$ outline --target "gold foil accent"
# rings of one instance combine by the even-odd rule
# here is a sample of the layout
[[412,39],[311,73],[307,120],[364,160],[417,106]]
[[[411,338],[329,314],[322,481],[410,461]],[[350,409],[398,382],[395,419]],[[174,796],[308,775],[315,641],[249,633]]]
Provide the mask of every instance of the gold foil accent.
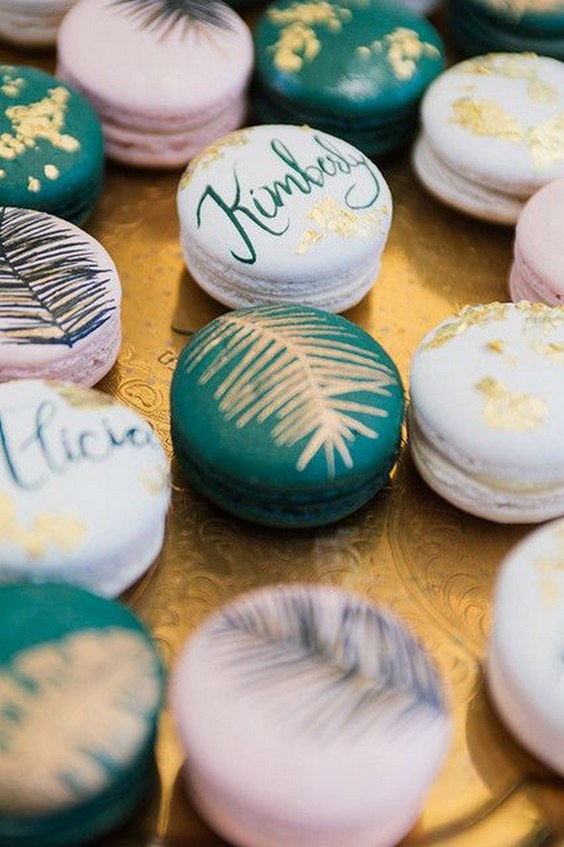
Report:
[[243,130],[238,130],[229,134],[222,139],[207,146],[203,151],[193,158],[184,172],[180,180],[179,189],[182,190],[187,187],[191,180],[196,168],[200,167],[207,168],[219,160],[223,158],[226,150],[233,148],[241,147],[249,143],[249,138],[248,133]]
[[4,169],[0,169],[0,179],[4,179],[6,175],[6,171]]
[[37,193],[41,190],[41,185],[40,180],[34,177],[30,176],[28,178],[27,190],[32,193]]
[[60,171],[55,165],[51,164],[46,164],[44,167],[44,173],[47,179],[52,180],[57,180],[60,175]]
[[476,306],[466,305],[449,321],[437,329],[430,341],[425,344],[423,349],[434,349],[442,346],[474,326],[482,326],[489,323],[502,320],[507,315],[507,305],[498,302]]
[[558,579],[558,575],[564,574],[564,558],[561,553],[558,555],[537,557],[535,565],[539,573],[539,586],[541,595],[544,603],[550,607],[554,607],[560,604],[562,596],[563,585],[561,580]]
[[[278,41],[268,48],[273,54],[274,66],[284,72],[295,73],[301,71],[304,64],[312,61],[321,50],[321,44],[314,27],[323,27],[332,32],[340,32],[343,25],[352,19],[353,14],[349,6],[335,5],[325,0],[311,0],[311,2],[296,2],[286,9],[278,9],[274,8],[267,10],[266,15],[275,25],[281,27]],[[348,0],[358,6],[363,7],[367,5],[368,0]]]
[[499,76],[511,79],[521,80],[527,82],[527,93],[531,101],[541,103],[550,103],[558,100],[558,90],[544,81],[539,76],[539,58],[536,53],[502,54],[493,53],[485,56],[467,60],[459,65],[459,71],[466,74]]
[[0,673],[0,736],[2,740],[2,754],[0,758],[0,789],[3,813],[28,815],[60,811],[103,793],[112,781],[114,768],[130,765],[144,746],[158,701],[160,688],[159,670],[152,651],[140,634],[132,630],[116,627],[87,629],[69,634],[60,639],[32,646],[19,652],[9,665],[3,664]]
[[84,524],[76,519],[65,515],[50,513],[38,514],[28,526],[22,525],[17,517],[14,505],[8,495],[0,493],[0,542],[14,544],[23,549],[30,558],[39,558],[45,554],[49,546],[56,546],[63,552],[69,553],[80,547],[84,540],[86,533]]
[[3,132],[0,136],[0,158],[11,160],[31,149],[36,148],[38,140],[47,140],[54,147],[69,153],[73,153],[80,149],[80,142],[72,136],[61,132],[64,126],[68,100],[70,96],[70,92],[66,88],[58,87],[53,89],[41,100],[26,106],[20,105],[11,106],[5,110],[5,116],[11,121],[14,133]]
[[97,389],[87,389],[80,386],[68,383],[59,383],[55,381],[50,383],[55,389],[58,395],[71,407],[81,409],[92,409],[108,407],[115,405],[114,399],[109,395]]
[[421,41],[420,35],[414,30],[403,27],[398,27],[379,40],[373,41],[370,47],[362,47],[357,49],[357,53],[364,58],[374,52],[384,51],[388,62],[396,79],[401,80],[408,80],[413,77],[422,58],[439,58],[441,54],[439,50],[435,45]]
[[493,340],[487,343],[487,349],[491,352],[502,354],[505,350],[505,342],[501,340]]
[[477,98],[463,97],[453,102],[452,107],[453,116],[450,120],[475,135],[492,137],[515,143],[522,143],[526,137],[526,132],[517,120],[495,101],[487,98]]
[[475,386],[484,396],[484,405],[483,414],[486,424],[491,428],[509,431],[524,432],[534,431],[545,422],[548,412],[548,405],[542,397],[518,392],[513,392],[499,381],[490,377],[485,377]]
[[547,169],[564,161],[564,111],[553,119],[545,122],[529,131],[529,144],[534,167],[539,170]]
[[152,496],[160,496],[164,491],[168,489],[170,482],[170,475],[161,465],[156,465],[151,469],[145,469],[140,476],[140,482],[144,489]]
[[353,238],[369,239],[373,236],[378,225],[382,226],[388,214],[388,210],[385,206],[364,214],[359,214],[339,205],[332,197],[326,197],[323,201],[311,208],[307,216],[316,225],[306,229],[299,240],[296,252],[300,255],[305,254],[309,249],[332,233],[345,240]]
[[7,97],[13,98],[19,96],[26,83],[23,78],[14,76],[17,68],[9,66],[3,65],[0,68],[0,78],[1,82],[0,87],[0,93]]

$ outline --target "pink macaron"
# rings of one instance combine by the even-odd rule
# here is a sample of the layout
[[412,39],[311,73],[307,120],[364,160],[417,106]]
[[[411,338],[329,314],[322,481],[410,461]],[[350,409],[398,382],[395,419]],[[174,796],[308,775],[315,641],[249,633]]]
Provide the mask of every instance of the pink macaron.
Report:
[[221,0],[186,0],[181,4],[167,0],[79,0],[66,16],[59,31],[57,75],[72,85],[90,100],[101,117],[108,156],[124,163],[141,167],[176,168],[184,165],[212,141],[241,126],[246,119],[247,89],[253,63],[253,49],[250,31],[239,15]]
[[564,177],[546,185],[531,197],[522,210],[517,223],[514,245],[514,258],[509,281],[511,297],[515,303],[522,300],[539,301],[551,305],[561,305],[564,301],[564,255],[562,251],[562,243],[564,239]]
[[110,370],[118,355],[121,338],[120,308],[121,286],[116,267],[105,249],[95,239],[72,224],[44,212],[0,206],[0,381],[30,378],[73,382],[90,388]]

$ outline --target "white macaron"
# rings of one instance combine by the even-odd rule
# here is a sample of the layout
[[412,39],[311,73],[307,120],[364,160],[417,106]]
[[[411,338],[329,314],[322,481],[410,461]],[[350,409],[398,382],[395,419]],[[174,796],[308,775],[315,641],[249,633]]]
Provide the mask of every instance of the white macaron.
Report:
[[76,0],[0,0],[0,38],[22,47],[50,47],[55,44],[59,26],[64,16]]
[[179,184],[178,201],[182,246],[189,272],[200,286],[219,301],[234,308],[263,304],[296,303],[339,313],[360,301],[376,280],[391,221],[391,193],[380,171],[363,153],[341,140],[317,130],[289,125],[266,125],[244,129],[218,140],[192,161]]

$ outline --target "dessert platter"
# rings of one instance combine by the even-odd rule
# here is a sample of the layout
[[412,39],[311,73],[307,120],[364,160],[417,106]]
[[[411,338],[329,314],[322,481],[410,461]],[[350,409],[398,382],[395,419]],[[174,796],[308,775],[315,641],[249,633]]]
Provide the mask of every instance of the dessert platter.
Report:
[[[107,357],[95,388],[118,402],[111,412],[86,399],[86,387],[70,412],[54,388],[34,390],[52,395],[50,407],[70,416],[83,415],[90,428],[114,419],[140,432],[150,422],[160,444],[153,444],[150,463],[142,469],[145,486],[156,487],[155,469],[164,477],[161,443],[171,463],[171,489],[163,545],[155,559],[155,541],[160,545],[168,494],[160,480],[158,508],[149,514],[141,494],[130,497],[127,477],[117,486],[97,465],[84,477],[93,490],[76,498],[86,509],[98,498],[109,500],[107,529],[116,545],[121,541],[120,519],[146,532],[156,522],[148,546],[153,562],[132,585],[142,568],[131,569],[107,589],[97,590],[107,597],[119,597],[140,622],[123,622],[119,612],[110,612],[151,658],[152,689],[146,705],[147,721],[154,720],[160,696],[166,701],[158,719],[153,784],[148,800],[119,828],[94,842],[99,847],[218,847],[242,842],[244,845],[294,844],[296,847],[347,847],[380,843],[361,839],[347,841],[348,808],[341,818],[339,804],[343,797],[357,808],[359,817],[377,815],[371,804],[390,812],[386,793],[371,795],[371,766],[376,777],[388,774],[414,806],[405,813],[410,821],[391,822],[387,844],[402,843],[405,847],[555,847],[564,845],[564,781],[562,755],[552,751],[550,730],[561,740],[563,707],[551,686],[550,655],[537,663],[517,629],[522,605],[524,620],[541,629],[547,645],[560,638],[559,622],[535,606],[526,562],[528,548],[518,547],[516,566],[509,555],[533,526],[517,522],[525,517],[535,523],[562,515],[551,476],[539,514],[527,506],[509,517],[489,502],[488,471],[494,466],[504,437],[493,431],[475,440],[467,424],[465,383],[477,374],[483,360],[498,354],[509,382],[517,370],[516,358],[522,355],[526,391],[534,392],[537,372],[527,365],[533,343],[524,343],[520,324],[540,319],[515,306],[509,311],[498,305],[509,302],[515,226],[487,221],[514,220],[526,197],[511,202],[511,215],[474,215],[472,202],[461,206],[456,182],[456,196],[443,203],[416,178],[409,147],[374,158],[379,171],[371,171],[382,205],[368,213],[376,252],[370,256],[366,241],[359,237],[352,254],[342,239],[330,255],[332,278],[309,245],[292,256],[285,246],[260,254],[265,225],[252,243],[242,225],[229,229],[208,203],[202,226],[189,223],[190,192],[210,195],[211,174],[233,180],[229,156],[239,154],[236,141],[223,150],[209,147],[208,159],[197,159],[185,174],[172,155],[183,125],[171,119],[171,113],[182,111],[182,121],[205,112],[196,96],[193,102],[168,105],[156,91],[154,109],[161,108],[169,161],[154,163],[155,118],[143,115],[143,142],[148,140],[149,152],[141,148],[112,112],[112,87],[99,59],[93,64],[116,154],[106,161],[103,187],[92,213],[80,226],[103,247],[95,251],[96,261],[118,274],[121,284],[121,345],[114,365]],[[330,507],[314,505],[300,491],[276,513],[287,470],[276,464],[252,476],[251,460],[237,464],[237,450],[260,449],[259,425],[247,429],[248,444],[234,435],[233,467],[244,469],[217,495],[218,481],[204,475],[208,453],[223,434],[214,409],[210,409],[217,370],[205,345],[228,347],[221,319],[231,310],[257,303],[257,317],[251,320],[302,320],[312,334],[316,330],[317,313],[299,301],[317,274],[328,288],[316,288],[323,309],[323,334],[347,332],[346,344],[360,345],[353,354],[378,358],[378,368],[386,369],[385,408],[367,411],[375,428],[361,430],[371,444],[380,446],[378,479],[369,483],[369,494],[338,512],[338,519],[318,519]],[[320,750],[328,757],[304,761],[302,799],[308,816],[308,797],[317,813],[328,795],[336,802],[316,820],[323,835],[312,838],[290,828],[290,841],[277,841],[264,808],[293,803],[292,791],[262,792],[261,767],[265,774],[290,764],[294,752],[278,737],[278,711],[287,703],[273,698],[274,712],[248,720],[254,706],[252,695],[232,708],[241,735],[228,729],[231,717],[227,707],[239,683],[233,667],[259,661],[237,630],[242,643],[226,638],[225,630],[240,620],[258,632],[263,619],[262,601],[280,615],[282,629],[302,601],[323,607],[331,596],[332,615],[350,615],[351,596],[357,598],[364,627],[374,627],[402,649],[425,651],[413,672],[430,717],[413,733],[402,709],[417,711],[413,705],[394,702],[401,715],[367,730],[362,712],[355,716],[381,753],[368,763],[348,748],[345,740],[342,759],[331,759],[340,717],[323,700],[326,735],[319,735]],[[412,384],[418,412],[432,420],[435,433],[442,428],[468,437],[461,438],[471,464],[483,463],[471,494],[479,503],[469,507],[464,498],[436,494],[415,466],[423,465],[421,440],[415,462],[408,449],[407,425],[401,426],[401,385],[407,397],[413,360],[417,383]],[[53,75],[57,69],[55,51],[0,42],[0,65],[27,65]],[[230,792],[249,784],[257,796],[244,815],[257,816],[248,836],[244,825],[228,840]],[[543,556],[556,562],[544,586],[552,598],[561,590],[562,529],[537,541]],[[538,380],[553,387],[562,366],[561,324],[547,338],[552,347]],[[534,446],[514,473],[536,475],[551,467],[552,440]],[[258,250],[258,263],[231,274],[222,249],[236,231],[239,252]],[[75,51],[70,22],[62,78],[72,86],[83,69],[85,45]],[[240,155],[241,173],[245,167],[253,178],[275,178],[267,173],[270,161],[259,147]],[[287,725],[298,749],[304,739],[299,713],[312,706],[289,699]],[[274,289],[297,279],[296,303],[259,298],[278,273]],[[280,129],[278,146],[287,163],[294,132],[313,142],[309,128]],[[497,313],[469,320],[470,309],[454,325],[452,316],[467,307],[498,303]],[[362,265],[362,282],[353,294],[343,291],[340,274],[348,284],[348,264]],[[311,458],[297,460],[306,465],[307,496],[319,495],[315,463]],[[451,398],[432,375],[460,367]],[[232,4],[253,29],[262,3]],[[168,678],[168,696],[159,693],[162,671],[147,646],[149,633],[154,641]],[[201,816],[187,791],[183,768],[187,749]],[[495,594],[501,568],[517,570],[520,580],[512,593],[506,577]],[[285,640],[277,629],[260,662],[277,662],[277,640]],[[389,434],[388,453],[378,414],[396,420],[396,435]],[[248,495],[252,484],[262,486],[272,500],[258,505]],[[259,692],[277,689],[269,675],[251,677]],[[341,157],[347,152],[347,176],[362,160],[343,142]],[[83,636],[81,622],[70,624],[63,637],[78,643]],[[180,418],[198,405],[197,427],[180,426]],[[327,236],[316,218],[309,231],[313,245]],[[241,79],[222,69],[233,90],[230,97],[240,97]],[[314,137],[331,155],[336,155],[325,129]],[[487,657],[494,625],[494,595],[498,600],[495,650]],[[134,85],[118,79],[115,85],[140,102]],[[445,10],[435,12],[432,23],[445,32]],[[471,147],[458,149],[467,176]],[[374,619],[364,609],[365,600],[383,609]],[[517,337],[515,361],[501,352]],[[231,508],[228,502],[237,486],[246,494]],[[133,59],[143,65],[143,44],[134,45]],[[479,383],[494,405],[492,380]],[[214,750],[220,766],[206,771],[206,763]],[[322,701],[326,692],[311,681],[313,696]],[[60,567],[79,570],[69,553]],[[171,397],[179,421],[171,433]],[[553,267],[534,254],[547,278]],[[334,287],[345,299],[331,308]],[[402,112],[402,133],[410,125],[411,115]],[[91,23],[73,22],[83,37]],[[138,742],[145,756],[149,727]],[[215,131],[225,117],[211,117],[211,131]],[[495,706],[485,681],[491,671]],[[259,144],[268,130],[251,130]],[[554,412],[554,439],[558,441],[559,416]],[[440,63],[436,46],[425,58]],[[139,473],[136,462],[126,464],[126,473]],[[49,560],[49,579],[58,579],[55,567]],[[518,73],[503,82],[524,84]],[[374,275],[374,285],[366,284],[366,268]],[[122,556],[111,547],[99,556]],[[226,662],[224,675],[209,670]],[[263,745],[247,756],[245,745]],[[200,468],[192,458],[197,451],[203,456]],[[243,44],[239,64],[249,61]],[[209,129],[207,114],[202,118],[202,133]],[[532,697],[522,696],[530,678]],[[537,734],[530,723],[550,728]],[[556,227],[548,209],[546,227]],[[308,173],[319,180],[321,165]],[[255,592],[239,606],[240,595]],[[45,218],[45,211],[23,215]],[[490,320],[500,323],[489,335]],[[456,145],[456,126],[448,126]],[[201,693],[209,685],[210,703]],[[72,237],[78,227],[65,224]],[[358,139],[367,131],[361,120]],[[353,443],[362,452],[361,436]],[[480,85],[492,82],[476,75]],[[208,274],[211,262],[219,274]],[[143,544],[143,534],[130,543]]]

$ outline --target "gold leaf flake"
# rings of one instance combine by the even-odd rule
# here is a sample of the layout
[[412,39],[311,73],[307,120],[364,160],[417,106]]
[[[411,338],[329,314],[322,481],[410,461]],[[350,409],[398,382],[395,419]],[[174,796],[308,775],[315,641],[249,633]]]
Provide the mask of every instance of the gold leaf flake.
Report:
[[535,566],[539,574],[539,585],[542,598],[545,604],[553,607],[560,604],[562,596],[563,585],[562,578],[564,574],[564,555],[561,550],[551,555],[538,557],[535,562]]
[[449,321],[437,329],[430,341],[425,344],[423,349],[431,349],[440,347],[474,326],[481,326],[493,322],[502,320],[507,315],[507,308],[506,304],[495,302],[494,303],[476,306],[466,305]]
[[494,53],[475,59],[470,59],[460,64],[459,69],[461,73],[477,75],[496,76],[525,81],[527,85],[527,93],[532,102],[545,103],[555,102],[558,98],[558,90],[541,79],[539,75],[539,58],[535,53],[505,54]]
[[78,385],[63,383],[51,382],[50,384],[55,388],[58,395],[70,406],[74,408],[87,409],[103,408],[113,406],[114,402],[111,396],[97,389],[87,389]]
[[529,432],[535,430],[544,423],[548,413],[548,405],[542,397],[518,392],[513,392],[499,381],[490,377],[485,377],[475,386],[484,396],[484,403],[483,414],[486,424],[491,428],[519,432]]
[[502,340],[496,339],[498,340],[493,340],[487,343],[487,348],[490,352],[499,353],[503,353],[505,349],[505,344]]
[[530,130],[529,144],[534,166],[540,170],[547,169],[564,161],[564,113],[561,113],[554,118],[545,122]]
[[373,237],[377,226],[383,223],[387,215],[387,209],[383,207],[364,214],[358,214],[349,209],[342,207],[331,197],[327,197],[322,201],[311,208],[307,216],[318,228],[308,227],[300,238],[296,252],[300,255],[305,254],[309,249],[332,233],[345,240],[353,238],[367,239]]
[[141,475],[140,480],[141,484],[150,495],[154,496],[158,496],[168,489],[169,485],[169,473],[160,465],[155,465],[151,470],[145,469]]
[[6,175],[6,171],[4,169],[0,169],[0,179],[4,179]]
[[451,122],[456,124],[478,136],[486,136],[500,139],[514,143],[522,143],[526,136],[526,131],[517,120],[495,101],[487,98],[480,98],[462,97],[453,102]]
[[61,132],[64,126],[70,93],[66,88],[58,87],[50,90],[42,100],[26,105],[16,105],[8,107],[4,114],[11,121],[13,133],[4,132],[0,136],[0,158],[11,160],[31,149],[37,147],[38,140],[47,140],[54,147],[69,153],[73,153],[80,149],[80,142],[72,136]]
[[28,180],[27,190],[32,193],[37,193],[41,190],[41,185],[40,180],[34,177],[30,176],[29,175]]
[[44,173],[47,179],[51,180],[55,180],[59,178],[60,174],[59,169],[55,165],[51,164],[46,164],[44,167]]
[[13,98],[18,96],[26,84],[24,78],[14,76],[17,68],[10,66],[2,65],[0,68],[0,93],[7,97]]
[[44,555],[49,546],[56,546],[63,552],[71,552],[81,546],[86,536],[84,524],[76,519],[67,515],[51,513],[38,514],[27,526],[19,521],[14,505],[8,496],[0,493],[0,540],[4,543],[12,543],[22,548],[29,557],[38,558]]
[[197,167],[201,167],[206,168],[222,158],[223,158],[225,151],[231,148],[241,147],[249,143],[249,134],[242,130],[239,130],[231,133],[218,141],[207,146],[203,151],[193,158],[184,172],[180,180],[179,189],[182,190],[188,186]]
[[2,742],[0,761],[0,790],[3,813],[27,816],[59,812],[99,795],[113,783],[113,768],[134,762],[150,731],[160,692],[159,668],[149,644],[134,630],[114,626],[71,633],[58,640],[34,645],[19,652],[9,664],[4,663],[0,671],[0,735]]
[[387,60],[397,80],[409,80],[414,76],[419,62],[425,57],[435,59],[440,58],[440,51],[435,45],[421,41],[420,35],[416,31],[403,27],[397,27],[392,32],[385,35],[382,40],[372,42],[371,49],[376,52],[385,51]]
[[[277,26],[281,27],[279,38],[269,49],[273,54],[273,64],[281,71],[295,73],[301,71],[305,63],[311,62],[319,53],[322,46],[314,27],[321,27],[333,32],[340,32],[343,25],[352,19],[353,13],[349,6],[335,5],[327,0],[310,0],[310,2],[295,2],[285,9],[270,8],[267,12],[267,17]],[[349,3],[361,7],[368,6],[368,0],[349,0]]]

